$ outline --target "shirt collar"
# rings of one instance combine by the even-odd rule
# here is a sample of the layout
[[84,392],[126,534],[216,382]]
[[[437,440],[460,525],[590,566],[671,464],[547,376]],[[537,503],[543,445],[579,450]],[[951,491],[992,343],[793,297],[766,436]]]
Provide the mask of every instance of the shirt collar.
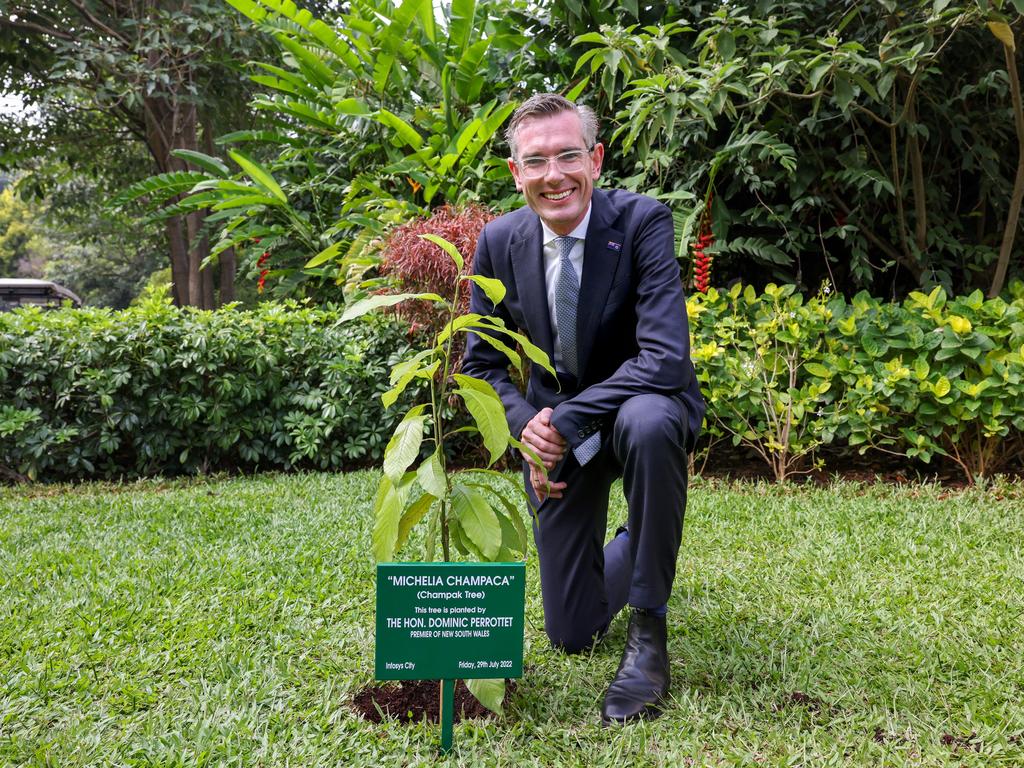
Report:
[[[580,222],[568,235],[576,238],[580,240],[585,240],[592,210],[592,200],[591,200],[584,216]],[[543,220],[541,220],[543,235],[543,243],[546,245],[560,236],[552,231]]]

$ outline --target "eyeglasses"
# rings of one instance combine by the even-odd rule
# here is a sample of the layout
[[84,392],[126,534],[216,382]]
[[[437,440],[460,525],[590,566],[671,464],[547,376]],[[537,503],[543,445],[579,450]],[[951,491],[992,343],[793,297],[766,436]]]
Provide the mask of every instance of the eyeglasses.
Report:
[[564,151],[553,157],[537,156],[522,157],[517,163],[523,176],[529,179],[537,179],[546,175],[550,162],[554,162],[557,168],[564,173],[571,173],[583,170],[586,159],[594,147],[590,147],[588,150],[578,149]]

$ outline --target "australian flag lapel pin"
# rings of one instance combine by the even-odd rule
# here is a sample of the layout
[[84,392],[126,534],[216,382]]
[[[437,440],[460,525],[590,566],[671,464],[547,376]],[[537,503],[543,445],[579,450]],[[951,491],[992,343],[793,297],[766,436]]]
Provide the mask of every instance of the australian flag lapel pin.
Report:
[[622,247],[621,243],[613,241],[609,241],[607,245],[608,249],[616,252],[620,252]]

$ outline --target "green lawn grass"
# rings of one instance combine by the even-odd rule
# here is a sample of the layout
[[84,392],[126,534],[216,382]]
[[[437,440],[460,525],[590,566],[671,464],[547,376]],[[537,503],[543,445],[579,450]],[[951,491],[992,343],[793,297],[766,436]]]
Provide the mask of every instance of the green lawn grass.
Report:
[[376,476],[360,473],[109,486],[0,488],[0,765],[316,766],[485,765],[673,766],[1024,765],[1024,485],[997,485],[984,490],[951,491],[932,486],[894,487],[839,484],[823,489],[695,481],[669,616],[674,701],[660,721],[606,730],[599,725],[599,700],[616,667],[625,629],[621,616],[606,641],[589,655],[568,657],[549,650],[543,632],[535,560],[529,562],[525,675],[505,719],[457,724],[452,757],[436,759],[437,727],[369,724],[356,717],[348,702],[372,678],[374,601],[369,512]]

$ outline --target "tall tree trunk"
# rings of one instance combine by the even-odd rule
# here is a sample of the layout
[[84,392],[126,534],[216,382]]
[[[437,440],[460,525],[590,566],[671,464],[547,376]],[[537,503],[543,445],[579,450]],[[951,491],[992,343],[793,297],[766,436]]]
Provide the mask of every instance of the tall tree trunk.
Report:
[[202,308],[202,287],[201,264],[203,256],[199,246],[201,239],[199,235],[202,219],[200,213],[190,213],[186,217],[189,244],[188,263],[188,280],[190,304]]
[[220,275],[220,280],[219,305],[228,304],[236,300],[235,283],[235,278],[237,266],[237,260],[235,250],[231,247],[221,252],[219,256]]
[[915,218],[915,241],[919,262],[926,249],[928,225],[927,216],[927,199],[922,154],[919,137],[917,132],[916,101],[916,95],[911,95],[908,107],[907,125],[910,160],[911,180],[914,200]]
[[[235,301],[235,276],[237,264],[234,247],[221,252],[217,258],[219,285],[219,296],[215,307]],[[201,121],[202,129],[202,140],[204,152],[211,156],[215,155],[215,149],[213,138],[215,131],[214,122],[209,115],[204,114]],[[206,246],[207,254],[209,251],[209,242]]]
[[175,306],[185,306],[189,305],[188,284],[188,248],[182,219],[179,215],[167,219],[165,228],[170,252],[172,281],[172,293]]
[[[156,92],[143,100],[147,143],[160,173],[187,170],[186,163],[172,154],[175,149],[198,149],[197,112],[195,104],[178,99],[176,91]],[[200,272],[201,263],[209,253],[209,245],[200,236],[203,214],[193,213],[167,226],[172,266],[172,274],[175,284],[174,294],[177,304],[212,308],[214,299],[206,293],[212,294],[212,275],[207,277],[210,282],[210,292],[204,291],[203,278]],[[150,64],[156,68],[156,51],[150,53]]]
[[[1002,291],[1006,276],[1016,234],[1022,202],[1024,198],[1024,107],[1022,99],[1019,75],[1016,63],[1015,47],[1003,42],[1007,71],[1010,83],[1015,125],[1018,142],[1018,162],[1013,190],[1008,211],[1006,224],[995,273],[988,294],[990,298],[996,297]],[[1012,31],[1010,31],[1010,42],[1013,42]]]

